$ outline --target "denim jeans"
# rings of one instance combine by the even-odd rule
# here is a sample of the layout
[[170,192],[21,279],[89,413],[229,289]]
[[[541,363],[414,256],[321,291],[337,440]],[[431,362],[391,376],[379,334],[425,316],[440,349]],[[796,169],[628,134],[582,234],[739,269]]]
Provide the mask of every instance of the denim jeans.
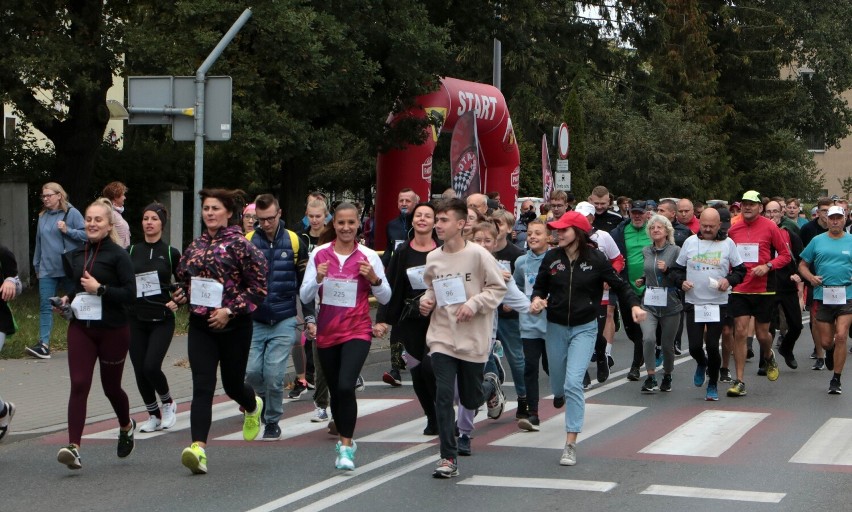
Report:
[[254,321],[253,332],[246,371],[246,380],[256,391],[259,396],[264,399],[265,407],[264,423],[278,423],[283,413],[283,400],[284,396],[283,381],[290,352],[296,339],[296,317],[292,317],[271,325]]
[[565,418],[565,432],[580,433],[583,426],[585,401],[583,387],[583,379],[593,351],[597,335],[598,326],[596,319],[590,322],[577,326],[569,326],[548,322],[545,341],[550,372],[550,379],[552,391],[555,396],[564,396],[566,405]]
[[501,342],[510,367],[515,388],[518,397],[526,397],[527,394],[524,377],[525,364],[524,355],[524,349],[520,334],[519,318],[498,318],[497,337]]
[[57,295],[57,288],[61,285],[64,291],[68,294],[72,289],[71,279],[64,277],[43,277],[38,279],[40,300],[39,309],[39,342],[45,346],[49,346],[51,332],[53,325],[53,316],[52,307],[49,301],[50,298]]

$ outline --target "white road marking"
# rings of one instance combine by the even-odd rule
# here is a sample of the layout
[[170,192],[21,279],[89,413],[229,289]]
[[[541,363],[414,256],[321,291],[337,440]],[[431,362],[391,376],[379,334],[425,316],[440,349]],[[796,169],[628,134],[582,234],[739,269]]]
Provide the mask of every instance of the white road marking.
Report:
[[844,418],[831,418],[822,425],[788,462],[794,463],[836,465],[852,465],[852,419]]
[[618,485],[614,482],[564,479],[531,478],[490,476],[474,475],[474,476],[459,482],[458,485],[472,485],[479,486],[527,488],[569,490],[601,492],[608,492]]
[[[422,429],[425,425],[424,418],[419,418],[369,435],[365,437],[356,439],[360,443],[369,443],[373,442],[392,443],[416,443],[431,439],[436,439],[438,436],[423,436]],[[474,424],[477,424],[487,419],[487,410],[484,405],[474,419]],[[505,415],[517,408],[517,402],[511,401],[505,403],[503,414]]]
[[736,411],[708,410],[702,412],[676,429],[641,450],[640,453],[707,457],[718,457],[730,448],[745,434],[769,415],[768,413],[760,413]]
[[[558,414],[539,425],[541,430],[537,432],[518,432],[494,441],[490,445],[531,448],[562,449],[565,443],[564,414]],[[585,440],[629,418],[645,409],[645,407],[593,404],[586,404],[583,432],[579,435],[579,441]]]
[[[295,437],[307,433],[323,430],[327,429],[327,422],[315,423],[309,421],[315,414],[311,412],[280,420],[278,424],[282,431],[282,435],[281,439],[286,439]],[[411,399],[360,399],[358,402],[358,417],[362,417],[389,409],[406,403],[411,401]],[[218,441],[226,441],[243,440],[243,435],[241,430],[237,432],[215,438]],[[261,439],[260,435],[257,440]]]
[[[145,433],[137,431],[134,437],[138,440],[148,439],[163,435],[171,432],[183,430],[190,428],[190,411],[186,410],[177,414],[177,422],[173,427],[167,430],[162,430],[151,433]],[[235,402],[228,400],[229,401],[214,404],[212,408],[212,422],[221,420],[236,416],[240,416],[243,414],[238,410],[239,405]],[[83,436],[84,439],[118,439],[119,427],[108,429],[108,430],[97,432]]]
[[733,490],[729,489],[722,489],[691,487],[660,485],[651,485],[640,494],[695,498],[768,503],[779,503],[786,495],[786,493],[777,493]]

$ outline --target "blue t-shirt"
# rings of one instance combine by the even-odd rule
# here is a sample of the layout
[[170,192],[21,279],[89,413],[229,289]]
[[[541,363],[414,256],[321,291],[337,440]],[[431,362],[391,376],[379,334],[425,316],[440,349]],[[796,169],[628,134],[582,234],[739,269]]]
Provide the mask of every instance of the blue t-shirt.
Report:
[[813,263],[816,270],[813,274],[821,276],[823,285],[814,289],[814,299],[819,300],[823,299],[823,286],[845,286],[847,300],[852,299],[852,235],[844,233],[842,237],[837,239],[831,238],[827,232],[814,237],[801,254],[801,259],[810,264]]

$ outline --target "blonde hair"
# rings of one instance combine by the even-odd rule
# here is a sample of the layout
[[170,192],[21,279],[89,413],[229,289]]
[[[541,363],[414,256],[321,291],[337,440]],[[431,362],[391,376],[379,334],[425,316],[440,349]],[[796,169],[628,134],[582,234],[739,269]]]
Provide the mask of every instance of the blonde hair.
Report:
[[[63,211],[67,211],[70,207],[68,200],[68,194],[61,185],[55,182],[48,182],[43,185],[41,189],[42,191],[46,189],[50,190],[55,193],[58,193],[60,196],[59,208]],[[39,216],[43,215],[47,210],[44,206],[40,212],[39,211]]]
[[672,225],[668,218],[662,215],[654,214],[648,221],[646,227],[646,232],[650,240],[651,236],[650,232],[652,226],[656,223],[662,225],[666,230],[667,235],[667,239],[670,244],[674,244],[674,230]]
[[306,214],[308,208],[322,208],[327,216],[328,212],[328,208],[326,202],[318,199],[315,199],[308,202],[306,209]]
[[109,234],[110,239],[117,244],[120,244],[120,239],[115,227],[115,214],[112,201],[106,197],[102,197],[97,199],[87,206],[86,211],[93,206],[98,206],[103,207],[108,214],[109,223],[111,228]]
[[515,218],[513,214],[507,210],[500,209],[494,211],[491,216],[492,221],[498,219],[505,223],[509,228],[513,227],[515,222]]

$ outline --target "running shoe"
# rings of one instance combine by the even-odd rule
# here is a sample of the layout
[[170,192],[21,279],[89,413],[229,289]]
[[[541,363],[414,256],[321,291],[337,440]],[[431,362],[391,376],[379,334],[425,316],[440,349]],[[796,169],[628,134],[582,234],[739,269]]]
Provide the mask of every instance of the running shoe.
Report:
[[153,415],[149,415],[149,419],[140,426],[139,431],[143,433],[150,433],[158,431],[163,429],[161,419]]
[[505,381],[505,370],[502,363],[502,358],[495,356],[497,355],[491,354],[491,360],[493,360],[497,369],[497,375],[500,383],[503,384]]
[[816,358],[816,359],[813,366],[812,365],[812,370],[821,371],[821,370],[825,369],[825,360],[822,358]]
[[744,383],[738,380],[734,380],[733,384],[727,391],[727,397],[739,397],[746,396],[747,393],[745,387]]
[[528,402],[526,397],[518,397],[517,402],[516,419],[520,419],[529,417],[529,411]]
[[694,375],[694,385],[697,387],[701,387],[704,385],[707,368],[705,365],[698,364],[696,368]]
[[607,354],[607,360],[609,368],[611,368],[615,365],[613,357],[611,355]]
[[459,456],[470,456],[472,452],[471,443],[471,439],[469,435],[465,434],[461,434],[458,438],[457,442],[458,452]]
[[656,379],[654,375],[648,375],[641,389],[641,393],[650,394],[656,392],[658,389],[658,384]]
[[667,392],[671,392],[672,388],[672,374],[665,374],[661,382],[660,387],[660,391]]
[[176,415],[177,411],[177,405],[174,401],[163,404],[162,403],[161,410],[162,417],[161,421],[161,425],[164,430],[166,430],[174,427],[177,421]]
[[531,413],[528,418],[521,419],[518,421],[518,425],[519,429],[529,432],[536,432],[540,430],[540,419],[536,413]]
[[597,372],[596,378],[599,383],[603,383],[609,378],[610,372],[609,366],[607,361],[605,357],[599,357],[596,362]]
[[383,374],[382,378],[383,382],[387,383],[393,387],[399,387],[402,385],[401,376],[399,370],[395,369],[391,369]]
[[779,377],[780,373],[774,351],[770,350],[770,354],[768,359],[766,361],[766,373],[768,380],[775,382]]
[[565,397],[563,396],[555,396],[553,399],[553,404],[554,408],[559,409],[563,407],[565,403]]
[[79,453],[79,449],[72,444],[60,449],[57,455],[58,462],[66,466],[70,469],[75,470],[82,468],[81,458]]
[[491,419],[495,420],[499,418],[503,411],[505,403],[505,398],[499,383],[497,375],[489,372],[485,375],[484,379],[493,383],[494,392],[487,402],[487,410],[488,408],[487,416]]
[[249,413],[248,411],[244,413],[243,436],[245,441],[252,441],[259,435],[261,415],[263,408],[263,400],[258,396],[256,396],[256,406],[254,412]]
[[767,366],[766,361],[765,359],[761,357],[759,363],[759,365],[757,373],[758,376],[766,376],[767,374]]
[[838,395],[842,394],[842,390],[840,380],[833,377],[830,382],[828,394]]
[[561,456],[560,461],[560,465],[565,466],[572,466],[576,465],[576,447],[575,443],[566,443]]
[[287,396],[291,399],[299,399],[302,395],[308,391],[308,384],[306,380],[300,379],[296,379],[293,384],[293,386]]
[[717,386],[716,384],[708,384],[706,392],[705,401],[719,401]]
[[320,423],[328,421],[329,418],[327,413],[326,408],[322,408],[317,406],[315,409],[314,415],[310,421],[314,423]]
[[816,350],[814,349],[809,357],[811,359],[817,359],[818,357]]
[[748,347],[750,348],[747,348],[747,357],[746,355],[747,360],[748,360],[752,359],[755,355],[755,354],[752,348]]
[[787,366],[792,369],[798,369],[798,363],[792,351],[786,351],[781,348],[778,349],[779,354],[783,357]]
[[638,366],[631,366],[631,367],[627,375],[627,380],[630,381],[638,381],[640,378],[640,370]]
[[335,467],[338,469],[351,471],[355,469],[355,464],[354,460],[357,447],[353,439],[351,446],[347,446],[340,443],[336,446],[337,457],[335,463]]
[[362,376],[361,377],[360,373],[356,380],[355,387],[355,391],[358,392],[363,392],[365,389],[365,382]]
[[733,381],[733,379],[729,369],[727,368],[720,368],[719,375],[719,382],[726,383],[734,382]]
[[265,441],[275,441],[281,439],[281,429],[278,423],[267,423],[264,428],[264,432],[262,438]]
[[334,419],[330,419],[327,425],[327,433],[332,436],[338,436],[338,432]]
[[132,453],[135,446],[134,438],[134,434],[137,426],[136,421],[131,418],[131,424],[129,430],[126,431],[119,429],[119,437],[117,447],[117,456],[120,458],[124,458],[128,456]]
[[455,459],[449,458],[443,458],[438,462],[437,466],[432,475],[435,478],[451,478],[459,475],[458,467]]
[[430,436],[434,436],[438,435],[438,430],[435,419],[429,420],[427,418],[427,424],[423,431],[423,435]]
[[31,347],[26,347],[25,351],[30,355],[37,358],[42,359],[51,359],[49,348],[45,345],[39,342]]
[[4,439],[8,432],[11,421],[15,413],[15,405],[10,402],[6,402],[5,405],[7,413],[0,419],[0,442]]
[[833,371],[834,367],[834,354],[835,346],[833,345],[825,350],[825,366],[829,371]]
[[206,450],[197,443],[192,443],[190,447],[185,448],[182,452],[181,459],[182,464],[190,470],[194,474],[207,474],[207,461]]
[[681,356],[683,353],[682,349],[680,345],[675,345],[674,350],[674,355],[677,356]]

